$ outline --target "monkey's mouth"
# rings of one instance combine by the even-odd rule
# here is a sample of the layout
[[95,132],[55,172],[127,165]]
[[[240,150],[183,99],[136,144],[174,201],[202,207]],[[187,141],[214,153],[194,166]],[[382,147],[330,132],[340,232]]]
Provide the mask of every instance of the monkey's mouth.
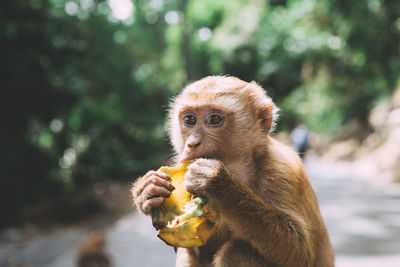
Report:
[[218,160],[220,159],[216,153],[200,154],[188,153],[188,154],[181,155],[180,159],[181,163],[183,161],[192,161],[200,158],[209,159],[214,159]]

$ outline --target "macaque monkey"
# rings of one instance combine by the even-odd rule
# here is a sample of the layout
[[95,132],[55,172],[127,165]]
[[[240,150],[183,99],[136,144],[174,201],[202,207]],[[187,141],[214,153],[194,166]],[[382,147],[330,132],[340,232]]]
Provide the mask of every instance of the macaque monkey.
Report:
[[[204,246],[193,248],[177,248],[176,266],[233,266],[330,267],[334,266],[334,254],[325,225],[321,216],[317,199],[303,168],[302,161],[293,150],[272,138],[269,134],[276,118],[276,107],[263,89],[254,82],[248,83],[234,77],[210,76],[189,85],[174,100],[171,106],[168,125],[171,141],[176,153],[176,163],[183,161],[192,161],[185,174],[185,189],[198,196],[204,196],[214,202],[220,214],[221,223],[216,232]],[[145,214],[150,215],[153,208],[158,208],[174,189],[170,182],[168,175],[157,171],[150,171],[135,182],[132,189],[135,204],[139,210]]]

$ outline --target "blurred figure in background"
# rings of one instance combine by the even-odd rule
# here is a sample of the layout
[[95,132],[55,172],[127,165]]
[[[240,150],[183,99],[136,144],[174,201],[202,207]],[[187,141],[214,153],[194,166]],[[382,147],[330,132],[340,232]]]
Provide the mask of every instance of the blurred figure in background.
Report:
[[290,135],[290,138],[294,148],[298,153],[300,157],[304,160],[305,154],[308,148],[309,138],[309,131],[304,125],[300,124],[298,124],[292,131]]
[[77,262],[77,267],[111,267],[112,265],[110,261],[109,256],[105,251],[106,240],[105,233],[101,232],[93,234],[84,242],[80,248],[78,257]]

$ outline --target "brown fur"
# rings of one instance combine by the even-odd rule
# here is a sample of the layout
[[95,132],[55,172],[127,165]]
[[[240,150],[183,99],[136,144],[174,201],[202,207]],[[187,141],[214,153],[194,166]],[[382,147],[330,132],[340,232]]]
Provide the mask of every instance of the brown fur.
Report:
[[[268,134],[276,118],[276,108],[263,89],[254,83],[248,83],[232,77],[213,76],[205,78],[186,87],[174,101],[171,107],[169,125],[172,143],[175,149],[178,161],[194,160],[185,175],[185,187],[190,192],[207,197],[216,204],[221,216],[221,224],[216,233],[205,246],[190,249],[178,248],[176,266],[270,266],[293,267],[330,267],[334,265],[334,255],[324,223],[320,214],[317,199],[305,173],[300,159],[294,151],[270,137]],[[134,186],[133,191],[139,211],[146,205],[148,211],[157,206],[163,200],[157,192],[143,194],[139,192],[149,192],[143,184],[150,185],[155,178],[155,173],[142,177]],[[224,114],[224,123],[219,127],[209,127],[203,122],[211,110],[218,110]],[[192,112],[199,119],[194,127],[186,127],[182,121],[182,112]],[[153,205],[148,202],[155,198],[161,199]]]

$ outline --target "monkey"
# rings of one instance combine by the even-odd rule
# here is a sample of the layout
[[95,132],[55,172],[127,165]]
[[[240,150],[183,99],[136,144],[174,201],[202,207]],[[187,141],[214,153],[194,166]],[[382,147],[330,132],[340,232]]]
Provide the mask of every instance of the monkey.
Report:
[[106,240],[104,232],[96,232],[88,237],[83,243],[80,248],[77,259],[77,267],[108,267],[112,266],[111,262],[109,257],[104,250],[106,244]]
[[[276,140],[270,134],[275,127],[278,109],[262,87],[254,82],[246,82],[238,78],[229,76],[209,76],[186,86],[171,103],[167,127],[175,154],[175,162],[190,161],[184,179],[185,190],[199,196],[204,196],[214,203],[220,215],[220,224],[215,233],[204,246],[193,248],[177,248],[176,259],[176,266],[257,266],[280,267],[334,267],[334,253],[325,224],[320,213],[318,201],[303,167],[302,160],[292,149]],[[133,183],[132,193],[136,207],[144,214],[150,215],[153,209],[159,207],[174,189],[167,174],[157,171],[150,171]]]

